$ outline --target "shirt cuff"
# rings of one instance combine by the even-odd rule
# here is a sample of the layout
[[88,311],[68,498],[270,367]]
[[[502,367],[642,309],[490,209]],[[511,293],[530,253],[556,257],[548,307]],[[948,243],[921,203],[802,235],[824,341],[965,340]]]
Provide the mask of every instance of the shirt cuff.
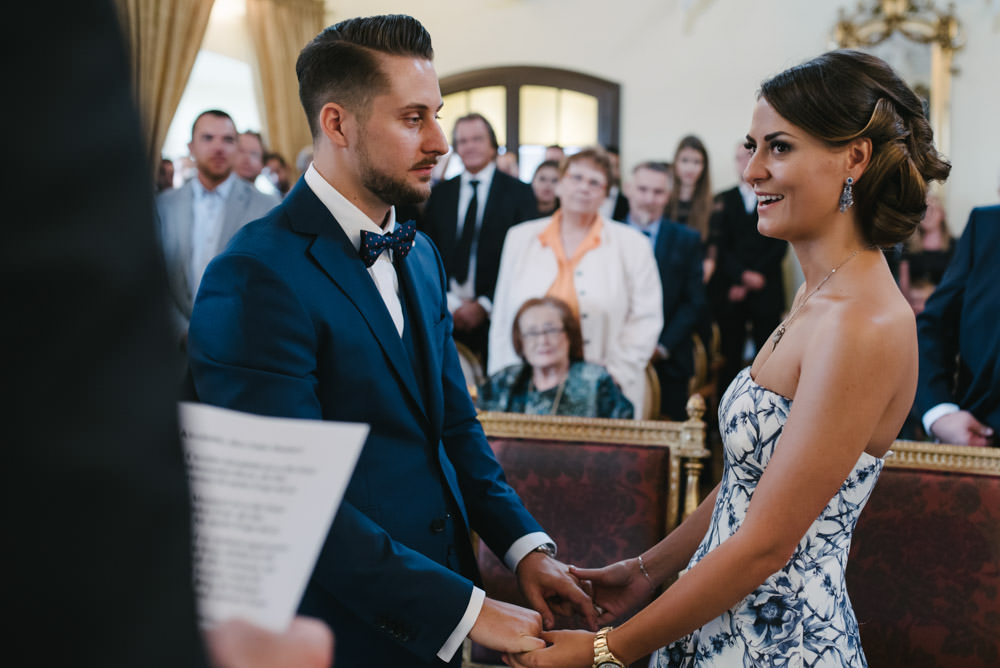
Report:
[[533,532],[522,537],[513,543],[504,556],[504,563],[512,572],[516,572],[517,566],[524,557],[540,546],[548,544],[555,548],[555,543],[545,532]]
[[932,436],[931,427],[938,419],[952,413],[958,412],[960,408],[957,404],[951,403],[942,403],[937,405],[925,412],[922,418],[922,422],[925,432],[928,436]]
[[466,610],[458,625],[438,652],[437,657],[448,664],[451,660],[473,628],[485,601],[485,591],[477,587],[474,587]]

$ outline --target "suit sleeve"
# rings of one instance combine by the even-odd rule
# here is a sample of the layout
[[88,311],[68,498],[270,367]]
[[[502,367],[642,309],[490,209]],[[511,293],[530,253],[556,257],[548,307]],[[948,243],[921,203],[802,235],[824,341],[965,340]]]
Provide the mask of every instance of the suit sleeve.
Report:
[[669,265],[662,257],[669,251],[657,243],[657,252],[661,254],[660,275],[663,285],[670,281],[677,281],[681,283],[680,298],[676,307],[671,314],[664,313],[665,322],[659,341],[668,351],[674,351],[684,342],[691,337],[706,306],[706,298],[703,280],[703,267],[700,242],[695,235],[687,237],[684,249],[679,255],[687,260],[685,265],[678,267],[678,275],[664,276],[663,272]]
[[[206,403],[258,414],[309,419],[324,419],[317,393],[317,332],[308,313],[283,278],[252,256],[228,253],[213,261],[205,273],[192,318],[189,338],[192,373],[199,398]],[[368,625],[377,626],[388,611],[409,628],[420,629],[408,647],[430,662],[458,624],[471,598],[473,583],[398,542],[370,518],[345,500],[338,510],[312,577],[327,591]]]
[[919,378],[914,406],[919,417],[938,404],[957,401],[952,392],[952,381],[956,368],[956,358],[958,351],[961,314],[965,295],[966,283],[971,270],[976,231],[976,211],[973,211],[958,244],[956,251],[939,285],[928,299],[924,309],[917,317],[919,355]]

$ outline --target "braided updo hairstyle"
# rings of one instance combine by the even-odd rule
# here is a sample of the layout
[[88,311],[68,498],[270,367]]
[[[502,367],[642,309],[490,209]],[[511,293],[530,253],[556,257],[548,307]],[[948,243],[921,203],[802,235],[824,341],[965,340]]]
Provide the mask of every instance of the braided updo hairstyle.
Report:
[[869,243],[885,247],[906,240],[917,227],[926,209],[926,193],[929,180],[945,181],[952,166],[939,155],[933,144],[933,134],[919,99],[884,60],[862,52],[844,49],[829,52],[785,71],[763,82],[759,93],[783,118],[831,146],[842,146],[857,138],[869,138],[872,143],[872,155],[868,167],[854,185],[854,200],[862,231]]

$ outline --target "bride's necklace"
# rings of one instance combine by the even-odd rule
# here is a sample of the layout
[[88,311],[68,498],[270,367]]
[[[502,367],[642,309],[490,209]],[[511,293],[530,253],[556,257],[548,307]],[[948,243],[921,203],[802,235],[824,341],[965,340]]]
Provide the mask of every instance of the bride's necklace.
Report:
[[864,248],[853,251],[848,257],[833,268],[817,285],[813,290],[809,292],[782,323],[778,327],[772,335],[773,346],[772,351],[775,349],[785,333],[787,328],[798,314],[805,304],[837,271],[845,265],[863,250],[870,250],[875,246],[869,246]]

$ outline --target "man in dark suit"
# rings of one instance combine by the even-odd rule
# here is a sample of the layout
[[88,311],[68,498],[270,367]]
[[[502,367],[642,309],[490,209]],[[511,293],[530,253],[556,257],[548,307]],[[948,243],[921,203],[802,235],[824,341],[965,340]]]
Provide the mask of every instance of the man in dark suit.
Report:
[[739,181],[738,185],[717,195],[710,225],[710,233],[718,249],[717,269],[709,286],[712,312],[719,327],[720,347],[724,362],[719,378],[719,396],[743,367],[748,330],[758,351],[780,321],[785,304],[782,271],[782,262],[788,247],[785,241],[766,237],[757,231],[756,194],[742,176],[750,157],[749,151],[740,143],[736,148],[735,160]]
[[[89,3],[25,4],[12,9],[17,24],[44,25],[53,42],[26,62],[3,59],[4,77],[38,105],[5,105],[0,111],[5,127],[18,127],[7,143],[22,160],[4,183],[34,201],[51,201],[53,191],[61,194],[60,203],[38,207],[29,220],[10,225],[0,255],[4,312],[11,316],[0,333],[4,351],[0,404],[6,457],[2,475],[5,578],[0,593],[7,610],[2,661],[9,666],[67,665],[104,667],[201,668],[209,663],[197,621],[193,581],[190,501],[177,425],[176,390],[170,352],[167,282],[154,224],[152,184],[129,85],[129,74],[118,16],[110,0]],[[330,666],[330,631],[313,620],[296,619],[287,634],[275,634],[235,620],[213,628],[207,635],[214,666]],[[19,53],[35,47],[31,33],[13,30],[4,45]],[[66,94],[74,99],[71,108],[60,102]]]
[[454,339],[465,344],[485,362],[489,321],[503,243],[507,230],[514,224],[536,217],[537,206],[531,186],[495,168],[498,144],[493,128],[481,114],[472,113],[457,120],[454,128],[453,146],[464,167],[463,173],[434,187],[421,215],[419,228],[426,232],[441,253],[448,281],[448,304],[454,320]]
[[192,316],[190,335],[191,366],[198,397],[208,403],[266,415],[368,423],[372,429],[301,602],[300,612],[326,620],[337,634],[336,667],[459,665],[459,646],[467,636],[483,646],[514,652],[543,646],[539,613],[490,599],[480,590],[470,536],[473,528],[516,574],[527,598],[550,625],[554,616],[545,600],[557,595],[575,602],[592,625],[596,620],[592,604],[563,564],[553,559],[554,546],[508,485],[477,420],[451,336],[452,325],[446,298],[447,278],[435,246],[409,224],[396,222],[392,203],[415,203],[428,196],[433,166],[448,147],[435,116],[442,103],[429,36],[418,22],[404,15],[349,19],[323,31],[301,51],[297,64],[300,92],[314,141],[314,162],[276,210],[243,228],[206,270]]
[[923,422],[926,433],[945,443],[985,446],[996,444],[996,429],[1000,428],[1000,329],[997,325],[1000,308],[1000,263],[997,250],[1000,246],[1000,205],[973,209],[948,268],[939,284],[927,301],[924,310],[917,316],[919,349],[919,379],[913,413]]
[[662,162],[646,162],[635,166],[627,191],[630,206],[624,222],[647,236],[653,245],[663,291],[663,307],[664,325],[653,360],[661,391],[661,414],[672,420],[685,420],[690,378],[694,375],[693,335],[705,306],[705,295],[702,277],[702,251],[700,238],[696,231],[667,219],[664,212],[670,195],[671,175],[669,166]]

